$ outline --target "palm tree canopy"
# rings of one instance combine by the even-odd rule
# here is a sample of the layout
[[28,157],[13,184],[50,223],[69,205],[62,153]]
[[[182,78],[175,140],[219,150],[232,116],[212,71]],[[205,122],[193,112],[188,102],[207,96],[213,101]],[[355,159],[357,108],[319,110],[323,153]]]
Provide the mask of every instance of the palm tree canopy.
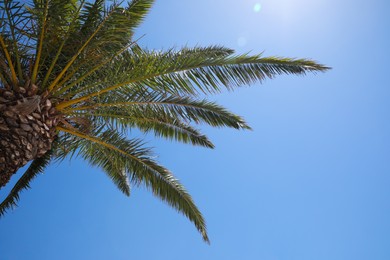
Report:
[[[144,18],[153,4],[152,0],[134,0],[127,3],[119,2],[75,0],[35,0],[25,3],[9,0],[0,0],[0,95],[5,96],[18,92],[21,100],[1,98],[0,109],[22,111],[27,116],[37,110],[44,100],[53,119],[46,127],[55,130],[55,136],[44,154],[35,157],[29,167],[0,206],[0,216],[17,203],[20,191],[29,187],[29,182],[53,160],[62,160],[77,154],[90,164],[99,166],[124,194],[130,195],[130,184],[145,186],[161,199],[186,216],[196,227],[205,241],[209,242],[204,219],[188,193],[172,173],[155,161],[151,149],[144,146],[142,140],[130,138],[126,133],[127,129],[133,128],[172,140],[210,148],[214,147],[211,141],[194,126],[202,123],[216,127],[229,127],[237,129],[250,129],[243,119],[217,104],[204,98],[208,95],[258,82],[283,74],[303,75],[309,72],[321,72],[330,68],[307,59],[296,59],[245,54],[236,56],[233,50],[220,46],[198,47],[157,51],[142,49],[134,37],[134,31]],[[0,136],[8,136],[5,129]]]

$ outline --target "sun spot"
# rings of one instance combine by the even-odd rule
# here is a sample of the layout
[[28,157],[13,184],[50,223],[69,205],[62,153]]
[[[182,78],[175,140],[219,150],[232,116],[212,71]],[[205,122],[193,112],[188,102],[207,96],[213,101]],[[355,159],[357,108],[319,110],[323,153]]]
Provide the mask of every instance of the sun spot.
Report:
[[256,12],[257,13],[258,11],[259,13],[262,7],[260,3],[256,3],[253,8],[254,12]]

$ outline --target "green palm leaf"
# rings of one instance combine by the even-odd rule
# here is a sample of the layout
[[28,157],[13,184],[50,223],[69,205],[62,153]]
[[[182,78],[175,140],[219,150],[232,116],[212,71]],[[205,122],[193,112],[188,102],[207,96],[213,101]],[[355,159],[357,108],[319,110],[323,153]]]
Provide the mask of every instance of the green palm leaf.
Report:
[[[94,115],[103,114],[110,114],[114,113],[116,115],[109,117],[113,119],[119,119],[125,116],[130,116],[137,114],[143,117],[147,112],[156,111],[154,116],[158,116],[159,113],[169,114],[176,119],[184,122],[203,123],[216,127],[231,127],[237,129],[250,129],[243,119],[215,103],[205,100],[197,100],[193,98],[184,96],[168,95],[145,90],[140,90],[132,88],[127,88],[122,93],[118,92],[114,95],[108,95],[98,100],[91,105],[75,107],[71,109],[66,110],[65,113],[75,114],[87,111],[93,111]],[[119,115],[117,111],[121,112]]]
[[137,128],[146,133],[149,132],[153,132],[155,136],[186,143],[190,143],[193,145],[197,145],[209,148],[214,148],[214,146],[210,140],[204,135],[199,132],[199,131],[188,124],[184,123],[168,114],[162,111],[145,111],[141,113],[138,111],[131,111],[127,113],[123,111],[103,111],[91,113],[82,113],[83,116],[90,115],[92,121],[101,121],[103,125],[108,123],[112,129],[122,129]]
[[[117,178],[118,170],[129,174],[130,178],[133,182],[143,184],[148,188],[158,197],[185,215],[188,219],[194,223],[206,242],[209,242],[203,217],[188,193],[180,183],[169,171],[152,160],[152,155],[150,149],[144,148],[142,142],[138,140],[129,141],[122,137],[115,131],[105,130],[107,131],[100,130],[94,136],[90,136],[67,129],[61,128],[63,132],[70,134],[83,139],[79,144],[80,154],[94,165],[99,164],[111,176],[114,181],[120,188],[128,186],[128,179]],[[96,156],[96,151],[103,151],[105,155],[111,158],[106,160],[102,155]],[[114,166],[109,159],[115,160]]]
[[[166,52],[148,52],[144,51],[128,52],[123,54],[110,69],[105,69],[105,76],[100,77],[97,85],[93,83],[85,88],[79,88],[79,91],[74,90],[73,94],[82,96],[72,100],[64,102],[57,106],[60,110],[78,103],[117,89],[125,86],[134,85],[139,85],[146,86],[155,91],[164,92],[176,95],[188,95],[197,96],[201,93],[208,94],[216,93],[221,91],[221,85],[229,90],[258,81],[262,82],[267,78],[272,78],[278,75],[285,74],[289,74],[304,75],[308,72],[316,72],[327,71],[328,67],[318,64],[312,60],[269,57],[263,57],[260,55],[250,56],[246,55],[234,56],[210,57],[202,55],[194,55],[195,50],[191,52],[170,51]],[[92,88],[92,94],[89,90],[85,96],[82,92]]]

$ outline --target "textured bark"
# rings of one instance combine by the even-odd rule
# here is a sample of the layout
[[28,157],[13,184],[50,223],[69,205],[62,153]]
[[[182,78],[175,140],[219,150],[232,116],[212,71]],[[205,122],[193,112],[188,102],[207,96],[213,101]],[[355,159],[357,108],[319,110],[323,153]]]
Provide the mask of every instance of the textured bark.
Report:
[[0,188],[5,186],[15,172],[30,161],[43,155],[50,149],[55,136],[55,127],[57,123],[57,118],[56,111],[51,102],[45,95],[36,95],[37,86],[33,85],[27,89],[20,87],[15,91],[0,89]]

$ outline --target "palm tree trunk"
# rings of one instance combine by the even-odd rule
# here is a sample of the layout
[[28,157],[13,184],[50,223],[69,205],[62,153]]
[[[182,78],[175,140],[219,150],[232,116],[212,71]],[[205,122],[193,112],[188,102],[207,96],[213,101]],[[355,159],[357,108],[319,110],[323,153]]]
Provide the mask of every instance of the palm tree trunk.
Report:
[[29,94],[23,88],[19,88],[17,92],[13,92],[5,89],[0,89],[0,189],[7,184],[13,174],[20,168],[25,165],[31,160],[38,158],[45,154],[50,149],[55,136],[55,127],[57,123],[56,111],[49,99],[43,97],[30,92]]

